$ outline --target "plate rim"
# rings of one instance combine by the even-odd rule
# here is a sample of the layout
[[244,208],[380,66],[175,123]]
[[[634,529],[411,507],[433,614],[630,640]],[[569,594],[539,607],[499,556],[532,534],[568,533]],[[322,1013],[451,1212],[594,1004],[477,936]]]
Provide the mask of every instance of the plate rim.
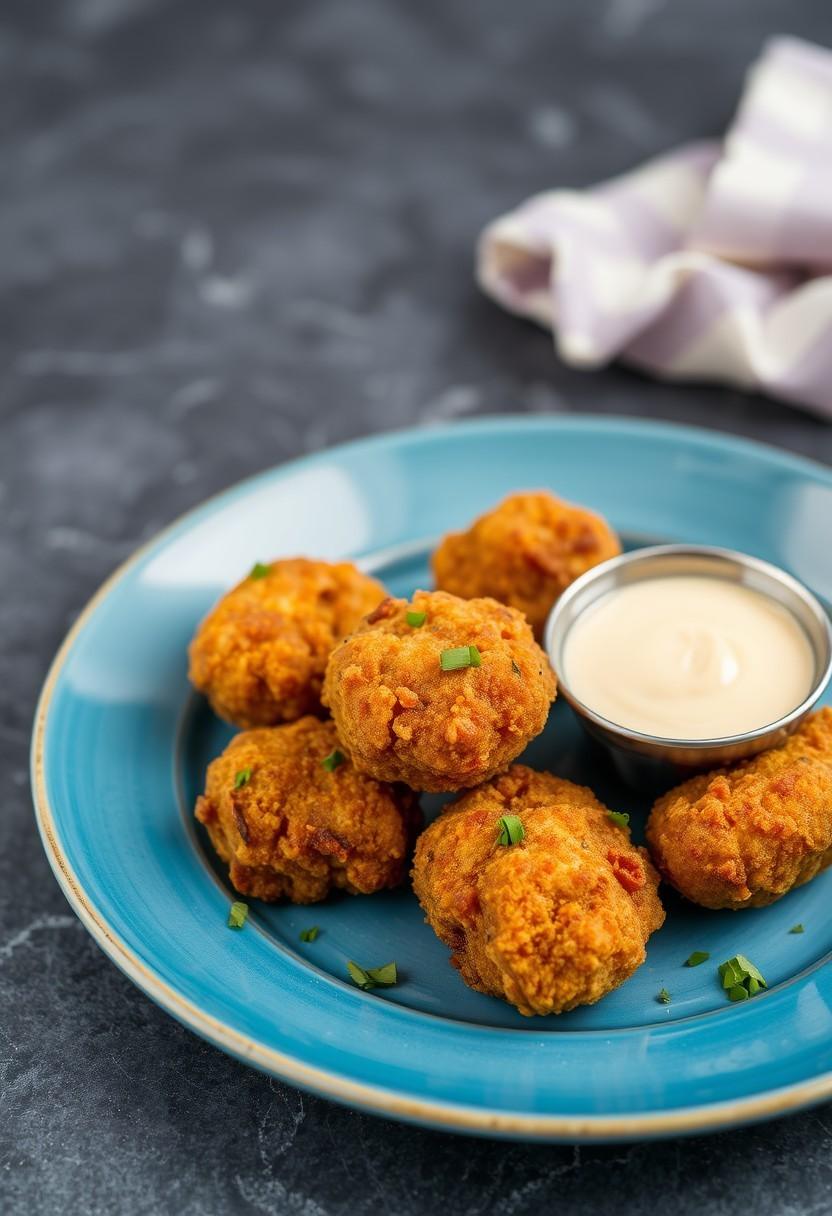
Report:
[[120,563],[85,604],[54,655],[40,693],[34,716],[30,760],[35,818],[48,862],[72,910],[105,954],[142,992],[182,1024],[237,1059],[307,1091],[354,1108],[434,1128],[471,1134],[555,1142],[606,1142],[714,1131],[790,1113],[832,1097],[832,1070],[807,1080],[748,1097],[662,1111],[615,1115],[530,1114],[413,1097],[391,1089],[349,1079],[271,1047],[209,1015],[154,973],[113,929],[95,907],[62,849],[46,786],[45,765],[46,729],[54,688],[80,633],[112,590],[146,554],[226,498],[229,502],[258,483],[290,468],[295,470],[332,452],[367,452],[408,439],[431,442],[453,432],[485,433],[509,430],[603,430],[612,426],[636,434],[693,441],[722,449],[760,456],[832,484],[832,470],[812,458],[779,449],[775,445],[702,427],[617,414],[500,415],[422,427],[403,427],[342,443],[260,470],[208,496],[169,523]]

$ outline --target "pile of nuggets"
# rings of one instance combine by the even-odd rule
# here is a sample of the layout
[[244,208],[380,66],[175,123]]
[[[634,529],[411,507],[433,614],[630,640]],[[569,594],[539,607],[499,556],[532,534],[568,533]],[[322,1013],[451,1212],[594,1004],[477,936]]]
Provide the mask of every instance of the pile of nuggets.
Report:
[[[689,899],[709,909],[767,905],[832,863],[832,710],[820,710],[782,747],[732,768],[695,777],[657,800],[646,828],[650,852],[632,843],[625,818],[608,810],[587,788],[513,762],[545,725],[557,683],[539,640],[553,602],[578,575],[621,551],[619,539],[602,517],[544,492],[514,494],[463,532],[444,537],[432,559],[437,589],[398,600],[350,563],[287,559],[261,565],[220,600],[199,627],[190,647],[190,678],[220,716],[243,729],[210,765],[195,812],[240,894],[310,904],[338,891],[365,896],[403,883],[412,856],[412,884],[430,925],[451,953],[451,962],[471,988],[505,999],[525,1015],[558,1013],[595,1002],[625,981],[644,962],[646,941],[665,919],[658,893],[659,875]],[[424,831],[416,794],[423,791],[457,794]]]

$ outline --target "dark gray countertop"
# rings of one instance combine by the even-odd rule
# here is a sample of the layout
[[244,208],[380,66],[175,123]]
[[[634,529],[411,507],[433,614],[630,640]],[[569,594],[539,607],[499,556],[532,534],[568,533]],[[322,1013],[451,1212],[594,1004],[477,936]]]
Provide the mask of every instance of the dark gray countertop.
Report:
[[0,16],[3,190],[0,194],[0,342],[4,371],[0,404],[0,761],[5,794],[0,830],[0,1202],[3,1213],[292,1213],[309,1216],[378,1212],[493,1214],[678,1212],[803,1216],[832,1210],[832,1117],[828,1107],[751,1130],[664,1144],[578,1149],[471,1141],[380,1121],[301,1094],[244,1068],[177,1026],[123,979],[74,920],[48,868],[33,827],[26,765],[35,694],[64,631],[103,577],[139,543],[186,508],[247,473],[351,436],[413,423],[500,411],[604,411],[672,418],[744,433],[832,462],[832,428],[792,409],[735,391],[657,384],[617,368],[587,376],[556,364],[547,336],[502,314],[471,285],[472,246],[482,223],[536,189],[603,178],[683,139],[721,132],[731,114],[745,66],[782,21],[794,32],[830,42],[832,18],[825,0],[605,0],[454,3],[450,0],[285,0],[281,3],[135,0],[9,0]]

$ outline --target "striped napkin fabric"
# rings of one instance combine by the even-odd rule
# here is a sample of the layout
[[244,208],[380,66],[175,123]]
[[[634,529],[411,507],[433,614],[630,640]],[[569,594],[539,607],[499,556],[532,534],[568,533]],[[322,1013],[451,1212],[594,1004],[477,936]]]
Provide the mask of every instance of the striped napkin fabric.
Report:
[[797,39],[783,37],[772,40],[749,73],[740,108],[724,143],[706,142],[688,145],[623,176],[584,191],[558,190],[539,194],[485,228],[478,246],[477,278],[484,291],[509,310],[553,329],[560,358],[575,366],[593,369],[616,358],[667,378],[720,381],[762,391],[832,417],[832,52]]

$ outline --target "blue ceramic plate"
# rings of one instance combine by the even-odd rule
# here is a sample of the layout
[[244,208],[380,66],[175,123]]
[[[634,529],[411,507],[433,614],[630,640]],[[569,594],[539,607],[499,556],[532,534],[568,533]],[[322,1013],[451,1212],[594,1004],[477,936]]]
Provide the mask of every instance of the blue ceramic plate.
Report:
[[[101,947],[143,990],[184,1024],[241,1059],[303,1088],[379,1113],[461,1131],[552,1140],[611,1140],[716,1128],[777,1114],[832,1096],[832,871],[766,909],[738,914],[699,911],[667,894],[667,925],[650,941],[647,962],[625,985],[598,1004],[560,1017],[525,1019],[504,1003],[466,989],[408,890],[367,898],[341,898],[313,909],[255,904],[242,933],[225,928],[230,892],[190,814],[207,765],[231,734],[187,688],[185,649],[196,624],[220,593],[259,560],[285,554],[357,558],[400,595],[427,584],[430,545],[444,531],[462,526],[514,488],[544,487],[603,511],[631,545],[668,541],[703,542],[738,548],[781,565],[832,602],[832,552],[826,522],[832,517],[832,473],[768,448],[689,429],[611,419],[502,419],[384,436],[336,449],[257,476],[196,509],[122,566],[84,611],[52,666],[37,715],[32,763],[38,820],[47,854],[68,899]],[[528,749],[527,761],[591,785],[611,807],[631,812],[636,838],[642,835],[646,804],[595,766],[567,705],[558,703],[545,733]],[[714,967],[738,951],[752,958],[769,981],[769,991],[739,1006],[727,1003]],[[347,957],[372,967],[396,959],[403,982],[381,993],[363,993],[345,977]],[[692,970],[682,965],[693,950],[709,950],[711,962]],[[301,944],[298,933],[312,923],[322,927],[316,943]],[[663,986],[673,995],[670,1006],[656,1000]]]

